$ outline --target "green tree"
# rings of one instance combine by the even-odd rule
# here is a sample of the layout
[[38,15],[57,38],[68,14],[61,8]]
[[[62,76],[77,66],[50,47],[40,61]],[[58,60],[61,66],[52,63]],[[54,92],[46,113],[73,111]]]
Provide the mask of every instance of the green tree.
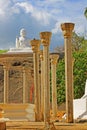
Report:
[[[87,41],[84,36],[80,36],[74,32],[73,31],[72,40],[72,50],[73,52],[81,50],[82,51],[87,50]],[[61,45],[57,46],[55,49],[54,47],[54,52],[56,52],[60,54],[61,58],[63,58],[64,54],[64,49],[65,51],[64,46],[65,45]]]
[[72,40],[72,50],[75,51],[79,51],[81,48],[82,50],[83,44],[86,45],[84,44],[85,40],[83,36],[79,36],[74,32],[73,31]]
[[[73,69],[73,78],[74,94],[74,98],[78,98],[82,97],[82,96],[84,93],[85,84],[87,77],[87,51],[77,51],[73,53],[73,58],[75,59]],[[64,59],[60,59],[60,60],[57,67],[57,99],[59,104],[65,102],[65,64]]]
[[77,51],[79,52],[75,52],[73,55],[74,59],[75,59],[73,72],[74,78],[73,77],[74,81],[74,98],[78,98],[82,97],[82,96],[84,93],[85,84],[87,77],[87,51]]
[[73,52],[81,50],[81,51],[85,51],[86,50],[87,52],[87,40],[83,37],[85,36],[79,36],[74,32],[73,31],[72,40],[72,50]]
[[87,20],[87,6],[84,11],[84,15],[86,18]]
[[60,59],[58,64],[57,67],[57,74],[56,72],[57,76],[57,100],[60,105],[62,102],[65,102],[65,65],[64,58],[62,59]]

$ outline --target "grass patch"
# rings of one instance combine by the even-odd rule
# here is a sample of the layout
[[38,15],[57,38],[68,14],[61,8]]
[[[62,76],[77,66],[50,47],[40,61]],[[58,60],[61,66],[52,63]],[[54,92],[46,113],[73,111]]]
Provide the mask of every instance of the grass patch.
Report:
[[0,54],[7,52],[9,50],[0,50]]

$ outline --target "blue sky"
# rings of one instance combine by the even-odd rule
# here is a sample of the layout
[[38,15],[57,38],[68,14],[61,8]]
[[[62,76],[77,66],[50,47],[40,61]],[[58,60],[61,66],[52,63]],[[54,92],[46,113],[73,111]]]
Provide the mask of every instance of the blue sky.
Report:
[[8,49],[11,47],[15,47],[15,40],[16,36],[19,36],[19,32],[21,28],[25,28],[27,32],[27,36],[29,39],[33,39],[34,38],[39,39],[39,33],[43,31],[50,31],[52,32],[52,36],[51,41],[50,50],[54,50],[55,47],[63,44],[63,39],[62,32],[60,26],[61,23],[70,22],[75,23],[75,27],[74,29],[78,34],[83,36],[87,30],[87,21],[85,17],[84,16],[84,10],[87,6],[87,0],[0,0],[0,49]]

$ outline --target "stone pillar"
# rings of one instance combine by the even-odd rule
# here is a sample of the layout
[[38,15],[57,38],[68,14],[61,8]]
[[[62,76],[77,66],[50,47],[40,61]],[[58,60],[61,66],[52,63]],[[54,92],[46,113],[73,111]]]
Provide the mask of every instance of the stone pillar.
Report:
[[51,73],[52,77],[51,75],[52,81],[52,108],[53,116],[56,117],[57,115],[57,95],[56,82],[56,67],[59,56],[59,55],[54,53],[52,54],[51,55]]
[[43,45],[43,51],[44,65],[44,71],[43,69],[44,73],[44,120],[45,122],[49,122],[50,118],[50,79],[49,68],[50,70],[49,63],[49,46],[52,33],[50,32],[41,32],[40,35],[41,41]]
[[33,53],[34,67],[34,97],[35,109],[35,113],[36,121],[39,121],[40,119],[40,90],[39,77],[39,54],[40,40],[33,39],[35,40],[31,40],[30,43],[32,47]]
[[1,121],[0,124],[0,130],[6,130],[6,122],[5,121]]
[[27,83],[26,76],[27,76],[25,67],[23,67],[23,103],[26,103],[27,98],[26,100],[27,96],[27,92],[28,94],[27,89]]
[[44,66],[43,55],[43,51],[41,49],[40,53],[40,57],[41,65],[41,120],[44,120],[44,79],[43,81],[44,77]]
[[65,77],[66,91],[66,109],[67,119],[66,121],[70,123],[73,122],[73,78],[72,63],[72,46],[71,42],[72,36],[72,31],[74,28],[74,24],[72,23],[63,23],[65,24],[61,24],[61,28],[63,32],[64,37],[65,49]]
[[8,96],[9,83],[9,71],[8,67],[4,66],[3,65],[4,71],[4,103],[8,103],[8,98],[9,94]]

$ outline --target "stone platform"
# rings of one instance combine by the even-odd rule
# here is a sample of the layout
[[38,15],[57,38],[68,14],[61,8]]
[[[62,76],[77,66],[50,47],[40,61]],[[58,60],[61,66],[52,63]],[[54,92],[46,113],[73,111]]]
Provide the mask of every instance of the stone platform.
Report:
[[75,99],[73,100],[74,114],[74,119],[87,119],[87,81],[86,79],[85,88],[85,92],[83,96],[79,99]]
[[4,110],[3,111],[3,112],[2,116],[4,117],[0,118],[0,121],[8,121],[21,120],[26,121],[24,120],[29,121],[35,121],[35,105],[33,104],[23,103],[25,104],[20,103],[22,104],[14,104],[10,103],[12,104],[0,104],[0,109]]
[[[9,121],[7,122],[6,123],[6,130],[36,130],[37,127],[39,130],[44,130],[45,127],[45,123],[43,122],[35,122],[21,121]],[[60,122],[56,123],[52,124],[54,125],[51,124],[50,126],[52,129],[50,130],[87,130],[87,123],[63,123],[65,122],[59,123]]]

